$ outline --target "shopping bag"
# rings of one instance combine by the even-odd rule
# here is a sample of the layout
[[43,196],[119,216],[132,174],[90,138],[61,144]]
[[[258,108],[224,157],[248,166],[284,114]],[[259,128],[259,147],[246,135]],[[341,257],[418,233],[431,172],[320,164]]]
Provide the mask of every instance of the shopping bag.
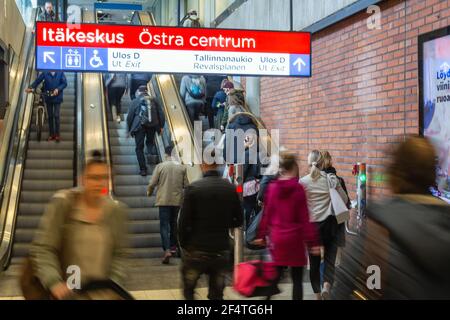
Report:
[[[327,177],[328,180],[329,190],[331,201],[332,209],[335,216],[338,224],[344,223],[345,221],[349,220],[350,216],[350,212],[346,204],[336,189],[336,184],[331,181],[330,176],[329,174]],[[337,183],[339,183],[338,180]]]

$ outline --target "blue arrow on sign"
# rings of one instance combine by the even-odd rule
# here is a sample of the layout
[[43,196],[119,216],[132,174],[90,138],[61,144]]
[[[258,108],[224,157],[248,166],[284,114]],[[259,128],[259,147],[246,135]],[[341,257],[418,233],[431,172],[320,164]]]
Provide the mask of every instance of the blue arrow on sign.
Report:
[[293,76],[311,76],[311,60],[310,55],[302,54],[291,54],[290,57],[290,75]]
[[37,55],[36,68],[39,70],[61,70],[61,47],[43,47],[39,46],[37,49]]

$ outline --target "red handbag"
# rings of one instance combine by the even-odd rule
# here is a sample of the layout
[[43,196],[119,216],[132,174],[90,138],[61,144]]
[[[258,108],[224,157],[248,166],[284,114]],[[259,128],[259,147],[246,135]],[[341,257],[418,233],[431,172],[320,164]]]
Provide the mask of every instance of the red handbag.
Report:
[[246,297],[271,296],[280,293],[278,286],[274,284],[278,276],[277,267],[272,263],[259,260],[255,260],[237,264],[235,272],[234,283],[233,287],[236,292]]

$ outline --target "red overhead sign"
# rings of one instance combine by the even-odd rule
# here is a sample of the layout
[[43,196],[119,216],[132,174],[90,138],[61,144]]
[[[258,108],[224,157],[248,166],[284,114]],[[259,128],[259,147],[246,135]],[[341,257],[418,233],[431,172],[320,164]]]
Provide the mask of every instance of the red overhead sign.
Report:
[[[81,56],[72,70],[68,64],[64,65],[65,55],[71,54],[74,62],[73,52],[78,48],[77,52],[87,53],[89,49],[95,48],[96,55],[90,51],[92,57],[100,59],[108,57],[108,63],[116,58],[135,54],[141,58],[151,53],[158,54],[163,50],[168,52],[181,51],[190,52],[192,63],[216,62],[241,63],[237,68],[244,74],[251,74],[259,69],[260,73],[270,75],[289,75],[306,76],[310,75],[311,34],[304,32],[291,32],[217,29],[143,26],[92,24],[71,25],[64,23],[36,22],[37,47],[41,49],[37,60],[43,66],[47,64],[60,64],[62,70],[86,71],[93,69],[85,68],[88,57]],[[192,56],[192,52],[201,52],[217,58],[200,60]],[[53,55],[57,56],[57,50],[51,51],[51,47],[70,48],[71,53],[63,53],[63,48],[59,52],[59,59],[49,59]],[[186,70],[177,72],[201,73],[192,66]],[[186,61],[187,56],[183,54],[179,56],[169,54],[166,58],[178,57]],[[237,54],[243,55],[240,60],[232,59]],[[212,68],[205,73],[214,73],[212,65],[204,65]],[[114,71],[114,66],[110,65],[107,71]],[[162,72],[149,66],[151,70],[146,71]],[[131,71],[145,71],[141,68]],[[107,48],[108,52],[100,50]],[[145,61],[139,61],[143,66]],[[167,70],[168,74],[174,70]]]

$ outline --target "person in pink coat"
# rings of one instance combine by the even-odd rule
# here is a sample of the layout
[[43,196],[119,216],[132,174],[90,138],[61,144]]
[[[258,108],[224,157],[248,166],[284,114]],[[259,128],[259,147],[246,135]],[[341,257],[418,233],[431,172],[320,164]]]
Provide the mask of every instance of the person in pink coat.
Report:
[[310,253],[320,255],[319,239],[316,228],[310,221],[305,189],[298,183],[298,174],[299,170],[295,155],[286,153],[281,155],[280,160],[280,174],[279,178],[270,183],[265,198],[263,216],[258,229],[257,240],[254,241],[255,244],[264,244],[268,237],[268,246],[272,256],[273,264],[277,266],[278,272],[278,277],[273,285],[277,285],[281,279],[285,268],[290,266],[293,285],[293,300],[302,300],[303,296],[303,268],[307,263],[307,252],[306,247],[310,247]]

